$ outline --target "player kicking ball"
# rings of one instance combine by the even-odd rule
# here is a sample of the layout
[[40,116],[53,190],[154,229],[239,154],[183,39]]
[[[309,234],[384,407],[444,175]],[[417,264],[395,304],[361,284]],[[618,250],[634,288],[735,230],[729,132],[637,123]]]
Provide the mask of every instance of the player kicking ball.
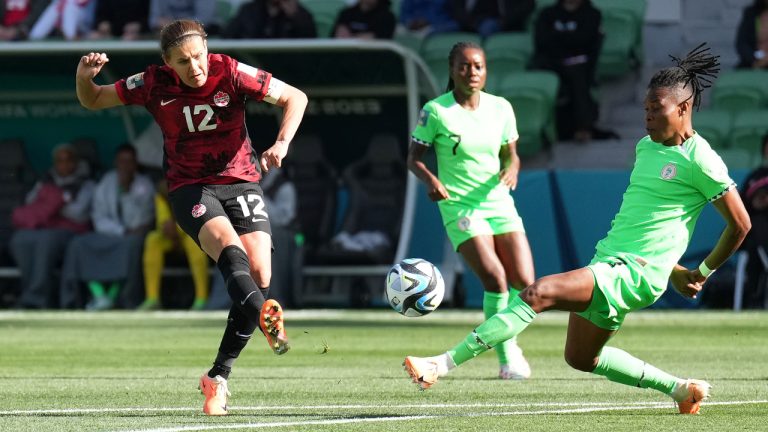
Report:
[[[270,222],[259,181],[262,173],[275,166],[279,167],[298,128],[307,104],[307,98],[304,93],[272,76],[269,72],[241,63],[228,56],[208,52],[206,34],[201,24],[193,20],[176,20],[165,26],[159,35],[164,66],[151,65],[144,71],[110,85],[96,85],[93,80],[109,60],[105,53],[89,53],[80,59],[76,76],[77,96],[83,106],[93,110],[125,105],[142,105],[150,112],[162,131],[164,139],[164,168],[169,187],[169,200],[178,224],[217,263],[233,303],[213,367],[200,378],[200,389],[205,396],[204,413],[211,415],[227,415],[228,377],[236,360],[257,328],[264,334],[271,349],[277,354],[283,354],[290,349],[284,327],[282,308],[275,300],[267,300],[270,283],[272,244]],[[258,157],[245,125],[245,104],[248,99],[273,104],[284,108],[281,123],[275,143]]]
[[[719,70],[719,60],[702,44],[681,60],[673,57],[678,65],[658,71],[650,80],[645,100],[645,122],[648,135],[639,141],[636,148],[636,160],[622,204],[606,237],[597,244],[595,255],[587,267],[541,278],[523,290],[506,308],[484,322],[457,345],[441,355],[424,358],[407,356],[403,366],[420,389],[428,389],[454,368],[520,333],[544,310],[570,311],[564,358],[575,369],[603,376],[612,381],[635,387],[654,389],[672,397],[682,414],[698,414],[702,401],[709,397],[711,385],[705,381],[676,377],[619,349],[605,345],[620,327],[627,313],[652,305],[665,291],[669,282],[683,296],[695,298],[710,275],[736,251],[751,227],[750,219],[722,160],[692,127],[692,111],[699,106],[702,91],[709,86]],[[712,203],[726,222],[726,227],[714,248],[696,269],[690,270],[677,263],[686,249],[699,214],[708,202]]]

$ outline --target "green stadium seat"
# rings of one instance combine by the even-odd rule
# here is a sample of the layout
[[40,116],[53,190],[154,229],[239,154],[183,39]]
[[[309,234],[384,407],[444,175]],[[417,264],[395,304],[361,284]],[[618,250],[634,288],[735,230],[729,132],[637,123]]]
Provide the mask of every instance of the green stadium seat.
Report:
[[473,42],[482,47],[481,39],[479,35],[475,33],[463,32],[449,32],[430,35],[421,43],[420,52],[422,58],[435,76],[442,75],[443,69],[447,75],[448,67],[448,55],[453,46],[458,42]]
[[509,72],[521,71],[525,70],[529,62],[533,52],[533,41],[530,33],[508,32],[504,32],[491,35],[483,43],[489,74],[505,74]]
[[729,145],[729,135],[732,127],[733,117],[729,111],[713,109],[693,113],[693,120],[694,128],[698,134],[708,141],[713,148],[720,149]]
[[764,71],[742,70],[735,70],[726,72],[719,76],[713,85],[712,100],[712,106],[721,109],[732,111],[739,111],[759,109],[765,107],[768,102],[768,72]]
[[556,139],[555,120],[554,116],[556,99],[559,85],[559,79],[556,74],[548,71],[528,71],[503,75],[495,93],[508,99],[512,105],[517,119],[520,138],[518,145],[518,153],[525,156],[534,154],[541,150],[545,142],[553,143]]
[[759,165],[760,159],[756,157],[747,150],[740,148],[727,148],[725,149],[718,149],[717,152],[720,156],[730,171],[732,170],[747,169],[752,169]]
[[597,74],[599,79],[613,78],[621,76],[633,69],[639,60],[633,50],[636,45],[641,22],[637,21],[632,13],[622,9],[610,9],[602,12],[602,26],[604,37],[598,61]]
[[762,153],[761,149],[762,139],[768,131],[768,110],[755,110],[753,111],[742,111],[735,116],[731,136],[730,147],[735,149],[737,148],[746,150],[755,160],[759,160]]
[[330,33],[337,16],[339,12],[347,6],[346,2],[343,0],[305,0],[300,3],[312,14],[316,24],[318,37],[332,37]]
[[[631,53],[634,60],[640,63],[644,57],[643,48],[643,26],[648,1],[644,0],[621,1],[611,0],[592,0],[593,5],[602,12],[605,26],[605,16],[608,15],[610,20],[612,15],[616,14],[620,15],[629,14],[635,22],[633,29],[634,33],[633,37],[634,41],[631,48]],[[624,32],[629,32],[625,28]],[[611,60],[610,58],[605,60]]]
[[394,41],[400,45],[409,49],[416,53],[420,52],[421,45],[423,41],[423,37],[417,34],[410,32],[404,32],[402,33],[396,33],[393,38]]

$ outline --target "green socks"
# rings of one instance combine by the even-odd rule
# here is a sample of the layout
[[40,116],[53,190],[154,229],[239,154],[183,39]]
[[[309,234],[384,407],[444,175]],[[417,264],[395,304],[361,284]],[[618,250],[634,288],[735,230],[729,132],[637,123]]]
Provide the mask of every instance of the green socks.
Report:
[[460,343],[447,352],[457,366],[496,346],[505,341],[514,338],[530,324],[537,315],[519,296],[515,296],[509,303],[508,307],[502,310],[484,322],[471,333]]
[[[510,294],[517,296],[518,292],[516,291],[512,292],[498,293],[485,291],[483,299],[483,311],[486,320],[490,318],[507,307],[509,302]],[[507,346],[516,344],[516,336],[494,347],[501,366],[509,363],[507,355]]]
[[651,388],[659,391],[665,394],[670,395],[673,391],[678,378],[675,377],[661,370],[634,357],[625,351],[616,348],[605,346],[600,354],[598,364],[593,373],[597,375],[605,376],[609,380],[631,386],[643,388]]

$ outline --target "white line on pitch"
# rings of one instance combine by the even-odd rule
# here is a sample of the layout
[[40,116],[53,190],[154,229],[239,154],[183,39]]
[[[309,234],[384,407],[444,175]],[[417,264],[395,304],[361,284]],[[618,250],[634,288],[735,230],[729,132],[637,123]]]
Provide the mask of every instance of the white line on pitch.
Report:
[[[146,429],[136,429],[125,432],[183,432],[213,430],[270,428],[297,426],[326,425],[401,421],[448,418],[489,416],[498,417],[503,416],[582,413],[606,411],[615,411],[629,409],[652,409],[669,407],[670,403],[655,402],[657,403],[645,403],[634,405],[612,406],[590,406],[578,408],[531,411],[489,412],[479,413],[432,415],[392,416],[376,417],[357,417],[336,419],[262,423],[251,423],[183,426],[166,428]],[[768,403],[768,400],[758,400],[754,401],[735,401],[709,402],[707,406],[720,405],[755,404]]]

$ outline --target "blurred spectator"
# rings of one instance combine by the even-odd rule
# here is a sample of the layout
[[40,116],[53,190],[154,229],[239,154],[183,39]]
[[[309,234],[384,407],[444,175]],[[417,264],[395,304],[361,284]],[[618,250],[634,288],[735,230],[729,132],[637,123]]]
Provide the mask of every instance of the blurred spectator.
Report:
[[393,37],[396,23],[396,19],[390,8],[391,4],[390,0],[358,0],[355,4],[340,11],[333,28],[332,34],[337,38],[385,39],[390,39]]
[[538,16],[534,32],[534,54],[532,66],[537,69],[553,70],[560,77],[560,89],[557,118],[560,139],[574,139],[583,142],[593,138],[594,124],[598,117],[598,106],[591,93],[592,88],[595,83],[595,70],[602,40],[601,28],[601,13],[592,5],[590,0],[558,0],[556,4],[543,9]]
[[96,187],[91,215],[95,231],[75,238],[69,244],[66,251],[62,274],[61,296],[60,301],[63,308],[81,307],[80,282],[87,282],[92,298],[87,307],[91,310],[100,310],[112,308],[120,292],[120,304],[126,308],[136,308],[143,297],[142,280],[142,252],[145,235],[151,228],[154,215],[154,186],[148,177],[137,172],[136,151],[130,144],[124,144],[117,149],[115,160],[115,169],[106,173]]
[[449,0],[450,15],[457,22],[460,31],[479,33],[483,38],[500,31],[524,31],[528,18],[535,7],[535,0]]
[[199,21],[206,27],[206,32],[210,35],[215,35],[219,33],[221,24],[216,21],[217,17],[216,12],[216,1],[210,0],[150,0],[149,27],[152,32],[158,32],[167,24],[177,19],[191,18]]
[[103,39],[118,38],[124,40],[136,40],[140,39],[142,35],[148,32],[149,0],[97,0],[97,6],[95,11],[94,28],[90,35],[90,39]]
[[742,198],[752,223],[752,228],[742,245],[742,249],[746,251],[749,257],[746,269],[746,280],[743,299],[745,308],[763,308],[766,303],[766,289],[768,289],[768,272],[763,263],[759,250],[764,254],[768,252],[768,133],[763,137],[762,150],[762,165],[749,174],[741,190]]
[[9,41],[22,40],[27,38],[31,27],[37,20],[48,5],[48,0],[0,0],[0,41]]
[[742,13],[742,17],[737,31],[736,46],[740,61],[738,67],[745,68],[768,68],[768,0],[754,0],[753,4],[745,8]]
[[143,255],[144,277],[146,297],[139,309],[144,310],[153,310],[161,308],[160,297],[161,282],[166,253],[183,250],[186,256],[192,276],[195,294],[192,310],[200,310],[204,308],[207,300],[210,283],[208,257],[200,248],[195,241],[178,226],[173,216],[168,200],[168,189],[166,179],[161,179],[157,184],[155,199],[155,229],[146,236]]
[[399,18],[402,29],[406,31],[420,34],[424,36],[434,33],[457,31],[459,28],[457,22],[451,17],[448,5],[447,0],[403,0],[400,5],[400,11]]
[[52,0],[31,28],[29,35],[29,40],[40,40],[48,37],[57,29],[66,40],[74,40],[79,39],[88,34],[92,27],[95,8],[96,4],[96,0]]
[[76,234],[90,230],[90,215],[91,203],[94,191],[94,182],[89,179],[89,171],[87,165],[81,161],[74,147],[69,144],[62,144],[53,149],[53,167],[34,186],[27,196],[25,204],[15,209],[12,215],[15,231],[10,240],[10,250],[21,272],[21,291],[17,306],[21,308],[50,308],[58,305],[55,298],[57,283],[53,273],[60,264],[67,245]]
[[242,4],[237,13],[227,25],[223,32],[224,38],[271,38],[278,39],[301,38],[317,38],[317,31],[312,14],[296,0],[255,0]]

